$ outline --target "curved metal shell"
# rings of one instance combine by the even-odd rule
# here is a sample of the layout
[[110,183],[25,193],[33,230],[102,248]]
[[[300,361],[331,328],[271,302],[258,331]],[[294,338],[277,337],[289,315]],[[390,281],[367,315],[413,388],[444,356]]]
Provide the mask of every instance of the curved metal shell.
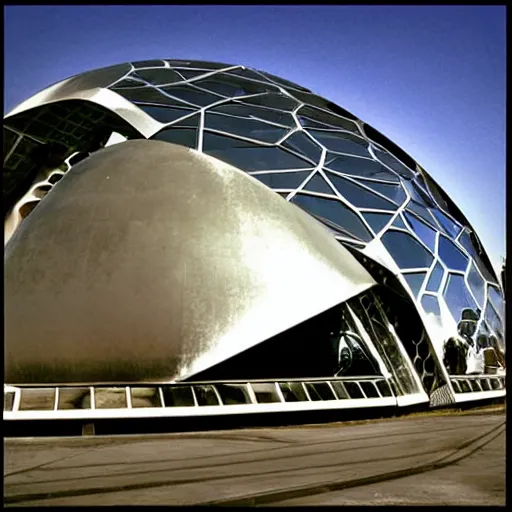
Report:
[[368,289],[375,281],[345,248],[316,220],[237,168],[187,148],[159,141],[137,140],[100,150],[72,168],[40,204],[37,213],[26,218],[5,249],[5,379],[7,383],[172,381],[187,378]]

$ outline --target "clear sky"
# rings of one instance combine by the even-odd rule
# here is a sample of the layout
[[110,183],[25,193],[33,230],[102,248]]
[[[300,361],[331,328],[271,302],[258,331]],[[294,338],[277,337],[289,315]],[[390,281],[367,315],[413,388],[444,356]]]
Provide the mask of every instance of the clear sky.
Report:
[[499,269],[505,250],[505,96],[506,8],[501,6],[202,6],[5,6],[5,64],[4,113],[46,86],[77,73],[121,62],[159,58],[210,60],[250,66],[270,72],[300,84],[347,109],[382,132],[406,151],[427,170],[459,205],[479,235],[495,267]]

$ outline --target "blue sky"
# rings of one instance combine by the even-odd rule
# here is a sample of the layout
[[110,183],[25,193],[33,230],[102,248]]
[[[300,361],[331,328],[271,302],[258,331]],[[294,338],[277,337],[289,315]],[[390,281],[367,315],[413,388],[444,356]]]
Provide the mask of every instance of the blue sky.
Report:
[[4,8],[5,35],[4,112],[50,84],[80,72],[125,61],[159,58],[210,60],[257,67],[303,85],[350,111],[382,132],[416,159],[456,201],[478,233],[496,269],[505,253],[505,85],[506,11],[504,6],[104,6],[8,6]]

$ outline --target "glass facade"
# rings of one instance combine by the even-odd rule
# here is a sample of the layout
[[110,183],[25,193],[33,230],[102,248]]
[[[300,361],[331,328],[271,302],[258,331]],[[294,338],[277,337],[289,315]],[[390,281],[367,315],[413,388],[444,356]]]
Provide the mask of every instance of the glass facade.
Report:
[[[131,126],[104,108],[81,104],[73,111],[71,101],[42,107],[6,118],[4,130],[4,151],[8,209],[12,208],[23,192],[17,176],[24,165],[34,176],[33,161],[22,156],[31,153],[35,144],[62,144],[67,157],[80,145],[77,141],[91,139],[95,126],[105,126],[130,138],[147,138],[183,145],[238,167],[266,186],[278,192],[288,201],[309,213],[329,228],[339,242],[364,253],[367,244],[372,243],[397,264],[402,285],[408,289],[418,310],[427,322],[432,318],[448,332],[452,323],[458,326],[458,342],[432,340],[439,361],[444,361],[449,374],[455,365],[447,362],[458,343],[468,345],[479,356],[475,336],[479,333],[482,346],[491,347],[504,367],[504,298],[490,262],[473,230],[424,170],[372,128],[345,110],[297,85],[264,72],[226,64],[172,60],[151,60],[131,63],[128,71],[103,87],[137,107],[155,123],[151,134],[143,136],[137,126]],[[393,340],[377,299],[367,303],[361,302],[351,306],[380,351],[379,355],[394,372],[399,394],[416,393],[418,389],[410,367]],[[346,375],[378,373],[378,365],[365,348],[359,335],[348,335],[340,346],[333,372]],[[54,172],[38,191],[44,196],[72,165],[61,160],[59,176]],[[226,388],[219,393],[231,403],[240,403],[247,399],[242,388]],[[196,389],[202,405],[217,400],[208,386]],[[427,351],[419,364],[415,358],[416,369],[426,372],[424,360],[430,358],[430,367],[435,365],[434,356]],[[31,212],[39,199],[37,194],[23,205],[24,217]],[[299,391],[283,384],[283,392],[292,401]],[[165,401],[191,401],[190,396],[165,395]],[[464,327],[468,321],[476,324],[473,330]],[[81,122],[71,121],[80,112]],[[357,328],[352,326],[346,330],[357,334]]]

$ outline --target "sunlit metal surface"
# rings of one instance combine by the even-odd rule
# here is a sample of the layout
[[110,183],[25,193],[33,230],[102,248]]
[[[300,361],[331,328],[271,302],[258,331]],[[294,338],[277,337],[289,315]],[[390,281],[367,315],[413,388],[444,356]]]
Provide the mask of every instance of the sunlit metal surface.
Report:
[[5,378],[7,383],[172,381],[193,375],[368,289],[376,282],[346,249],[342,247],[320,223],[244,173],[220,161],[185,148],[158,141],[129,141],[100,151],[73,167],[21,226],[5,247]]

